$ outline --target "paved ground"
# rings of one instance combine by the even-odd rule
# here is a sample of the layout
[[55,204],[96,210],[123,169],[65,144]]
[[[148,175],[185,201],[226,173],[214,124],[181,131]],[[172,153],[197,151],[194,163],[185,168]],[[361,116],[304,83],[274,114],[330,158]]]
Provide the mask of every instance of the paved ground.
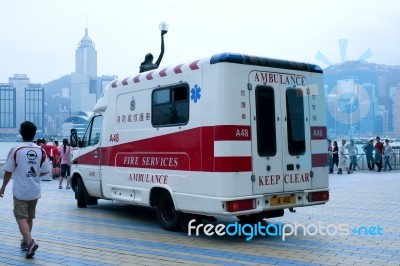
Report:
[[[98,206],[93,206],[86,209],[78,209],[71,190],[58,190],[57,181],[43,182],[43,195],[39,203],[37,217],[34,224],[33,235],[39,245],[35,258],[28,261],[19,249],[20,235],[12,214],[11,182],[4,198],[0,199],[0,265],[196,265],[400,265],[400,172],[385,172],[379,173],[363,171],[348,175],[331,175],[331,200],[327,205],[303,208],[298,208],[296,213],[285,212],[285,217],[268,219],[268,224],[276,225],[281,222],[286,225],[305,224],[313,234],[313,225],[329,226],[329,235],[324,236],[318,233],[313,236],[303,236],[304,231],[300,229],[297,236],[289,236],[284,242],[280,236],[258,236],[247,242],[244,236],[189,236],[184,232],[166,232],[159,227],[155,214],[151,209],[126,205],[101,200]],[[351,234],[345,236],[333,235],[338,224],[347,224]],[[227,224],[237,220],[224,218],[221,222]],[[360,235],[351,229],[360,229]],[[365,228],[371,230],[366,234]]]

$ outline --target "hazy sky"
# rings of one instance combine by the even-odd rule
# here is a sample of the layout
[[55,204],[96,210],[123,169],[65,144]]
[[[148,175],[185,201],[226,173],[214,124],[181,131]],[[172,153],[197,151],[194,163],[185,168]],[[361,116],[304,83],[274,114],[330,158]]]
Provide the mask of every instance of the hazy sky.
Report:
[[333,63],[341,63],[338,39],[348,39],[346,60],[358,60],[368,49],[373,53],[367,61],[389,65],[400,65],[400,1],[396,0],[337,0],[333,1],[313,0],[172,0],[147,0],[143,1],[125,0],[0,0],[0,32],[1,36],[0,55],[0,83],[5,82],[14,74],[27,74],[32,83],[45,83],[75,71],[75,52],[78,43],[84,35],[85,26],[89,31],[89,35],[95,44],[98,55],[98,75],[117,75],[121,77],[137,73],[145,55],[150,52],[157,58],[160,51],[160,33],[158,26],[161,21],[166,21],[169,25],[169,31],[165,37],[166,50],[161,66],[174,65],[224,52],[231,52],[275,58],[315,63],[324,68],[328,65],[315,58],[319,51]]

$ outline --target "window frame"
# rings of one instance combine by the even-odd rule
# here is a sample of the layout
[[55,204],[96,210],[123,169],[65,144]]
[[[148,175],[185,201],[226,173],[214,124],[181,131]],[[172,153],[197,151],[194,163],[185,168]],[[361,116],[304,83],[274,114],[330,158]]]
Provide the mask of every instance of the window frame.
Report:
[[[186,125],[189,121],[190,117],[190,104],[189,85],[186,83],[179,84],[173,85],[157,88],[152,91],[151,100],[151,122],[152,126],[156,128],[163,127],[169,127]],[[162,107],[166,107],[171,110],[177,111],[177,105],[182,105],[184,109],[186,103],[186,110],[182,110],[184,111],[183,117],[186,119],[183,121],[172,122],[158,123],[154,123],[158,121],[153,120],[157,117],[155,114],[157,108],[160,111]],[[169,90],[168,97],[169,95],[169,100],[165,102],[158,103],[157,101],[155,104],[155,96],[158,92],[163,91],[167,91],[165,90]],[[183,88],[186,90],[186,98],[182,100],[175,100],[175,97],[178,96],[175,90]],[[173,120],[173,118],[170,114],[169,122]]]
[[[255,92],[256,109],[256,113],[257,121],[256,119],[257,141],[257,152],[260,157],[274,157],[277,153],[276,123],[276,114],[275,110],[276,106],[275,97],[275,93],[274,88],[270,86],[261,85],[256,87]],[[259,102],[263,99],[259,98],[261,93],[268,94],[269,100],[267,104],[264,100],[263,103]],[[263,109],[268,108],[268,113]],[[264,137],[264,132],[268,133]],[[267,119],[268,121],[264,120]]]
[[[295,156],[304,155],[306,151],[306,135],[305,113],[304,94],[302,89],[298,88],[287,88],[285,93],[286,99],[287,135],[287,141],[288,151],[290,155]],[[293,93],[293,91],[296,98],[291,97],[290,93]],[[300,96],[296,95],[301,92]],[[291,116],[296,115],[293,117]],[[292,101],[295,100],[295,102]]]

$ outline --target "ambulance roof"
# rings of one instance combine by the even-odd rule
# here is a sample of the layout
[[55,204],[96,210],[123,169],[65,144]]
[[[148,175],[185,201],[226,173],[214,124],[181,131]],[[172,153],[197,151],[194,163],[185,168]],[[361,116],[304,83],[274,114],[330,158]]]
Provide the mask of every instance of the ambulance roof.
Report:
[[236,53],[221,53],[215,55],[211,57],[210,64],[214,64],[223,62],[227,62],[241,64],[262,66],[275,68],[286,69],[319,73],[323,72],[321,68],[317,65],[298,62],[283,60],[274,59],[255,56],[244,55]]

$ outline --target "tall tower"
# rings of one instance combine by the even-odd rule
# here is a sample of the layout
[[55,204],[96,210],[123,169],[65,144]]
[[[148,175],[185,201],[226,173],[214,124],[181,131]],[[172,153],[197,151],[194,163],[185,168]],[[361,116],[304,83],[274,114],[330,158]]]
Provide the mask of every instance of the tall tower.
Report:
[[96,103],[97,97],[97,53],[94,42],[91,39],[88,34],[88,28],[85,29],[85,34],[78,44],[75,54],[75,72],[71,74],[71,112],[84,111],[91,111]]
[[78,44],[77,51],[76,49],[75,56],[76,60],[75,61],[75,72],[78,74],[85,74],[91,77],[97,77],[97,52],[95,49],[95,45],[91,39],[88,34],[88,30],[86,27],[84,36]]

